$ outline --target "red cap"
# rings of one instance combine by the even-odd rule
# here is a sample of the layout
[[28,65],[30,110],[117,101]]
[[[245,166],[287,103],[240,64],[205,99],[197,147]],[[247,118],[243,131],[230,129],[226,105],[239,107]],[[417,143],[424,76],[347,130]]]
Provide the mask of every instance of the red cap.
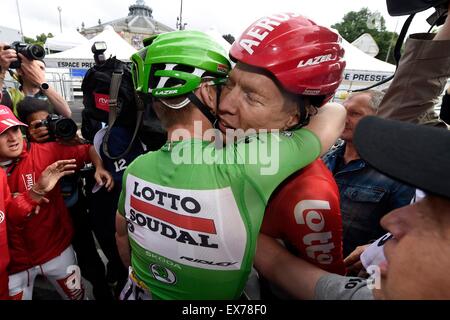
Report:
[[312,21],[295,13],[281,13],[262,18],[252,24],[233,45],[230,51],[231,58],[246,64],[267,70],[275,76],[285,90],[299,95],[318,96],[323,96],[323,104],[334,95],[343,78],[343,72],[346,64],[343,58],[344,50],[341,44],[341,37],[330,29],[318,25]]
[[7,130],[12,127],[17,126],[23,126],[27,127],[28,126],[18,120],[9,107],[2,105],[0,105],[0,134],[2,134]]

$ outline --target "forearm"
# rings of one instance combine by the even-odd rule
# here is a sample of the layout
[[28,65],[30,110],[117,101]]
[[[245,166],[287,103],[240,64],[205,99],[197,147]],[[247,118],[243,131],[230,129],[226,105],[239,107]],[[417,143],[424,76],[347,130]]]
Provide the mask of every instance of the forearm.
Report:
[[120,257],[124,266],[128,268],[131,264],[131,259],[130,246],[128,238],[127,225],[126,219],[117,211],[116,218],[116,241],[119,254]]
[[124,266],[128,268],[131,264],[131,259],[130,248],[128,238],[128,236],[118,236],[118,234],[116,234],[116,241],[119,254],[119,255]]
[[345,108],[341,105],[336,103],[328,103],[322,107],[318,109],[318,113],[316,115],[312,116],[310,122],[306,128],[310,130],[318,137],[321,142],[321,155],[325,154],[336,141],[340,136],[344,128],[345,124],[346,112]]
[[292,255],[274,239],[260,233],[254,263],[256,268],[263,276],[289,293],[294,297],[298,299],[313,299],[315,295],[315,289],[317,281],[323,276],[329,273],[303,260]]
[[8,217],[8,221],[16,225],[20,225],[34,213],[37,205],[42,201],[43,197],[36,194],[30,190],[26,192],[21,193],[14,197],[8,197],[7,210]]
[[72,114],[71,110],[67,102],[63,98],[54,88],[50,87],[44,92],[47,97],[49,101],[54,107],[56,112],[61,115],[67,118],[71,118]]
[[[450,40],[450,20],[447,16],[447,18],[445,22],[436,35],[434,39],[435,40]],[[449,1],[448,9],[450,12],[450,3]]]
[[434,38],[432,34],[416,34],[411,36],[408,40],[393,81],[388,90],[380,106],[378,113],[380,117],[387,118],[416,123],[424,123],[427,113],[432,113],[438,97],[442,92],[446,83],[446,79],[450,76],[450,18],[446,22],[441,28]]
[[95,167],[96,169],[103,168],[103,162],[102,160],[96,151],[93,145],[89,149],[89,153],[90,159],[92,163]]

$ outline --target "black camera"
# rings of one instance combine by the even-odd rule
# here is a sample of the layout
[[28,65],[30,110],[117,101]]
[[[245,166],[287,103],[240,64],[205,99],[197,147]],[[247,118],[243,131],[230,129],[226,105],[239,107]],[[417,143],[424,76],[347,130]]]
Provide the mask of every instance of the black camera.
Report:
[[[31,60],[43,60],[45,56],[45,51],[43,47],[39,45],[35,44],[30,44],[22,43],[18,41],[15,42],[14,42],[9,46],[8,46],[3,49],[14,49],[18,55],[20,53],[23,55],[27,58]],[[10,66],[11,69],[15,69],[20,68],[21,64],[20,58],[18,58],[18,60],[11,63]]]
[[46,127],[49,132],[50,137],[53,141],[56,138],[64,140],[69,140],[73,139],[76,135],[78,128],[76,124],[73,120],[69,118],[65,118],[62,116],[55,114],[49,114],[46,119],[42,120],[40,124],[35,127],[39,127],[43,126]]

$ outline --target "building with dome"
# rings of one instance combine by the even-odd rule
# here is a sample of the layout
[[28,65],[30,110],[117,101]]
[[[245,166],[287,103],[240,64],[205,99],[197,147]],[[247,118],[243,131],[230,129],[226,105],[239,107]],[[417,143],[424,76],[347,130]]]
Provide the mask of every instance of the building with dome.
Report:
[[146,5],[144,0],[137,0],[135,4],[130,6],[128,16],[108,22],[103,23],[99,20],[98,25],[89,28],[85,28],[84,23],[79,31],[82,34],[87,38],[90,39],[103,31],[106,25],[111,25],[117,33],[134,47],[138,49],[142,48],[142,40],[153,35],[173,31],[174,29],[166,25],[155,20],[152,15],[153,11],[151,8]]

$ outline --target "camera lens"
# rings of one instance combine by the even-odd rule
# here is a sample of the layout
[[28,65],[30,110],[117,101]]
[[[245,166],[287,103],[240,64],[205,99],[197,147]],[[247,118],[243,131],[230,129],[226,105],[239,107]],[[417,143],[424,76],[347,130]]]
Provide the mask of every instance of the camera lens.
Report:
[[54,133],[56,137],[66,140],[69,140],[75,137],[78,128],[77,127],[75,122],[71,119],[64,118],[57,121],[55,125],[55,131]]
[[44,48],[38,45],[30,45],[28,51],[30,55],[33,59],[42,60],[45,56],[45,52]]

